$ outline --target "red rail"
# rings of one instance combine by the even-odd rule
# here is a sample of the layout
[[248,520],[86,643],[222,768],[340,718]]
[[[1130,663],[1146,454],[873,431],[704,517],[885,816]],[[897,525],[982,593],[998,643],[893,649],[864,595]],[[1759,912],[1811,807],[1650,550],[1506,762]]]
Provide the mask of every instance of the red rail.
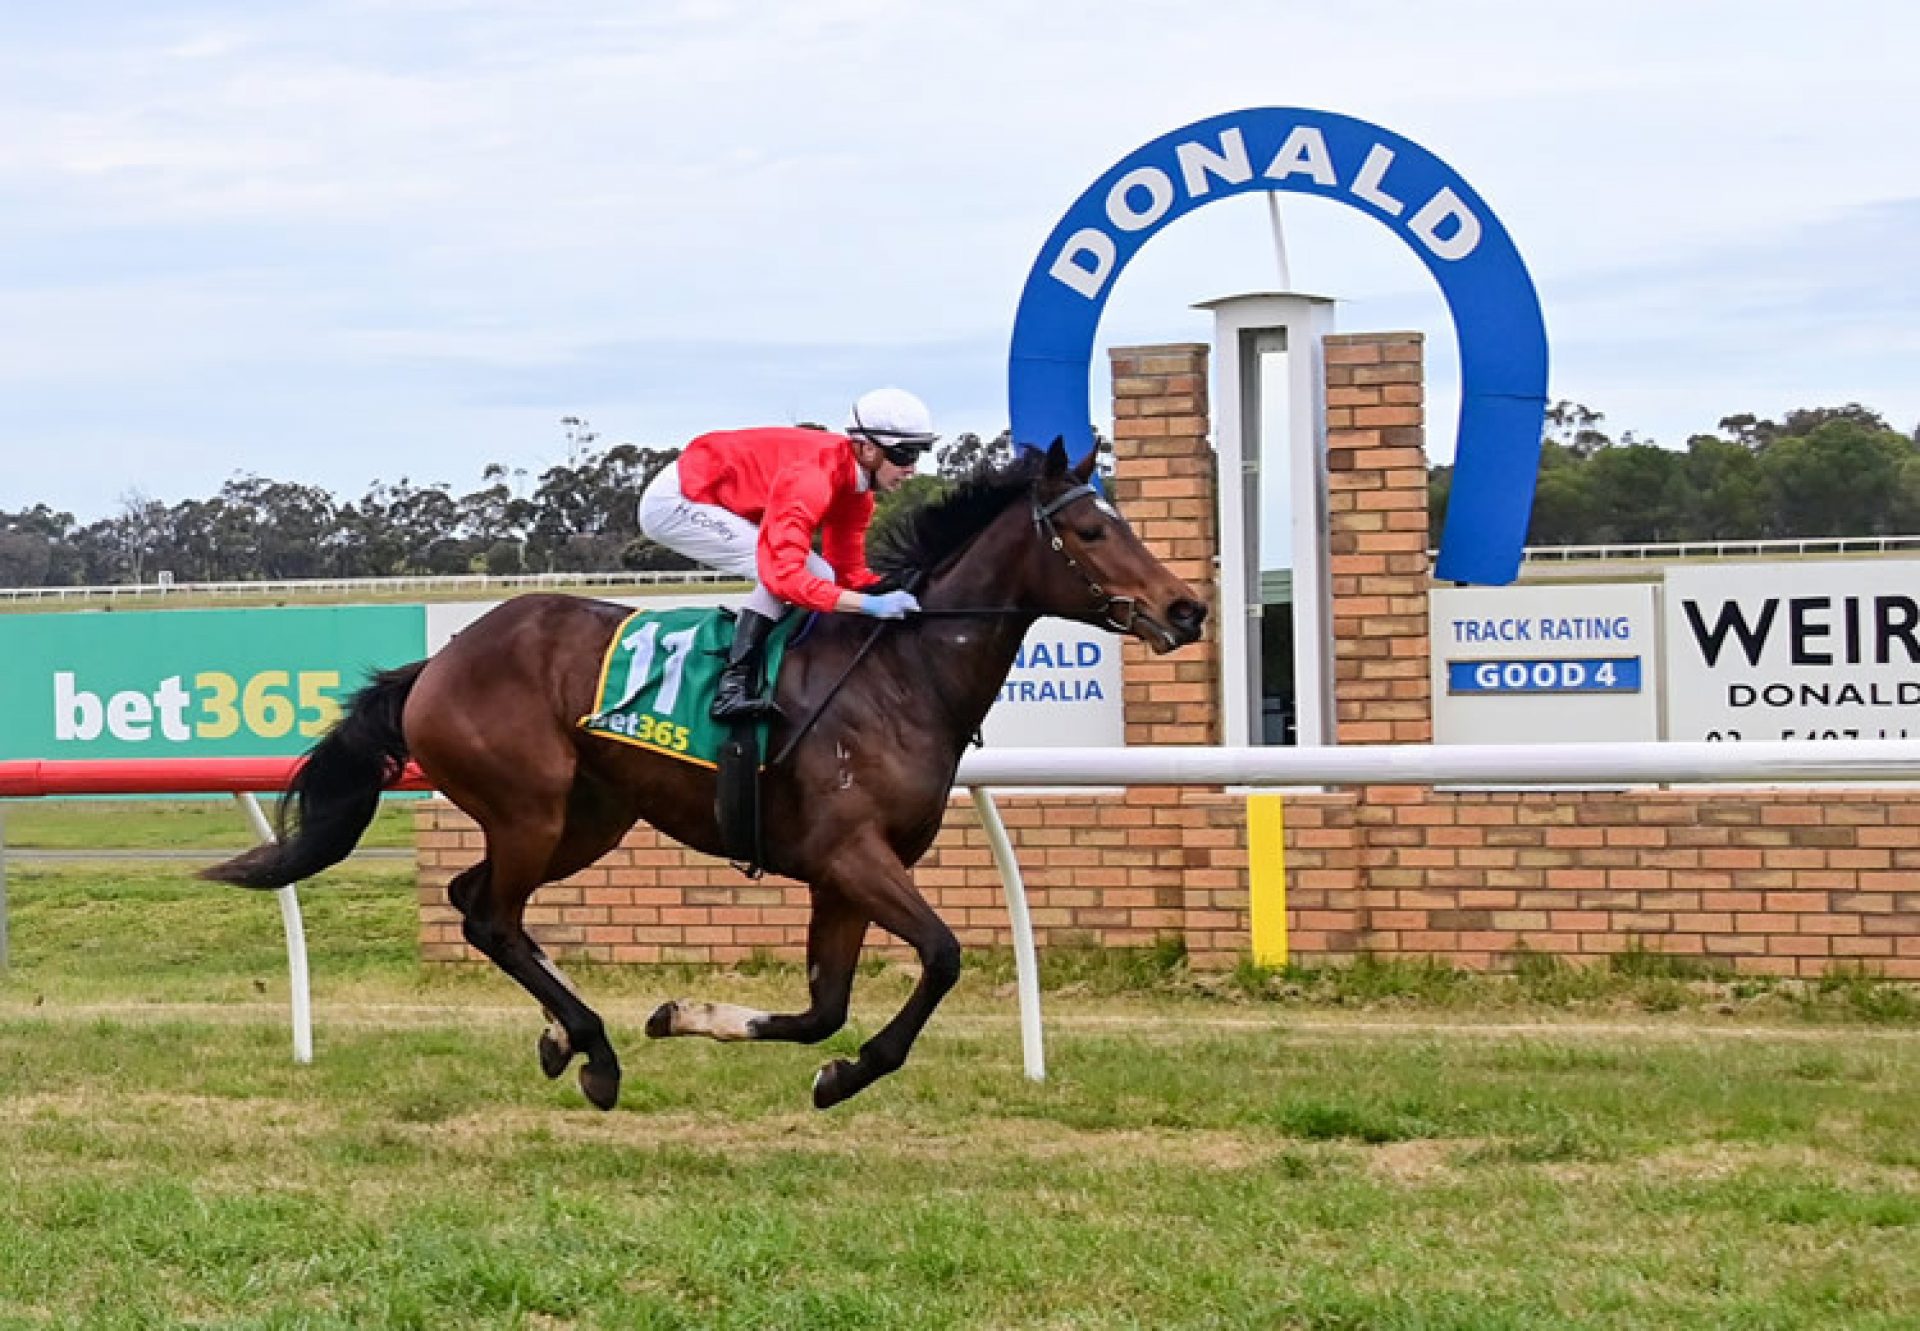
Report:
[[[284,790],[303,760],[298,757],[183,759],[39,760],[0,760],[0,798],[86,795],[275,792]],[[432,787],[411,763],[393,789],[425,790]]]

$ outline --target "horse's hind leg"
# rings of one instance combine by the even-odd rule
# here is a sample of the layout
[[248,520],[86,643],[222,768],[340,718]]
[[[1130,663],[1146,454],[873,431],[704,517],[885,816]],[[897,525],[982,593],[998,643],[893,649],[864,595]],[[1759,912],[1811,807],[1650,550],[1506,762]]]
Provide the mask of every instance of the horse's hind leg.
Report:
[[700,1035],[722,1041],[750,1040],[816,1043],[831,1036],[845,1024],[852,981],[869,920],[844,901],[824,891],[816,894],[810,921],[807,952],[810,1006],[798,1014],[771,1014],[731,1004],[697,1003],[677,999],[663,1004],[649,1017],[645,1030],[651,1038]]
[[617,1102],[621,1072],[601,1018],[582,1000],[573,986],[524,930],[524,909],[534,890],[548,879],[560,837],[559,818],[547,823],[535,819],[486,825],[489,870],[485,893],[470,893],[462,927],[466,938],[538,1002],[560,1032],[544,1031],[540,1046],[542,1069],[555,1077],[576,1052],[587,1056],[579,1075],[582,1091],[598,1108],[609,1109]]
[[[538,1055],[543,1072],[550,1079],[558,1078],[571,1060],[574,1052],[564,1026],[547,1010],[548,1027],[543,1030],[538,1043]],[[449,902],[464,919],[472,903],[486,893],[491,866],[489,860],[483,859],[457,875],[449,882],[446,892]],[[536,941],[529,936],[528,945],[542,965],[551,970],[571,989],[571,982],[554,967]]]

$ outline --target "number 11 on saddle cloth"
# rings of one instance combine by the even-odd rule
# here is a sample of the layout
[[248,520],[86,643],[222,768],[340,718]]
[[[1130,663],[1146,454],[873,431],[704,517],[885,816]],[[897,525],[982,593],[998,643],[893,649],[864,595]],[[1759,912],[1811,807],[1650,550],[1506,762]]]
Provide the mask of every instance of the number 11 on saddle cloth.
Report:
[[[693,608],[635,612],[616,631],[603,659],[594,710],[576,724],[589,732],[709,768],[715,767],[731,726],[711,719],[709,711],[718,677],[725,663],[735,627],[732,616],[717,609]],[[791,614],[770,634],[765,656],[767,680],[775,681],[794,625],[807,617]]]

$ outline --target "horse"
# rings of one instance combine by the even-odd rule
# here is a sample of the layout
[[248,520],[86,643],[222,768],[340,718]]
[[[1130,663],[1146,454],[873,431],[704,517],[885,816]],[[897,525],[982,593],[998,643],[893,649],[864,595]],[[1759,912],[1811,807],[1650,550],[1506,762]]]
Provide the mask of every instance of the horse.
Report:
[[[909,876],[939,831],[961,757],[1002,687],[1027,632],[1041,616],[1058,616],[1138,638],[1159,655],[1197,640],[1207,611],[1193,589],[1158,561],[1092,481],[1092,456],[1073,466],[1059,443],[976,473],[875,536],[868,554],[881,586],[914,589],[922,612],[899,621],[824,614],[790,647],[777,680],[761,787],[766,869],[808,884],[811,901],[806,947],[809,1006],[799,1013],[769,1014],[730,1004],[666,1001],[647,1019],[646,1035],[819,1043],[844,1026],[858,957],[870,922],[911,946],[921,966],[916,985],[898,1012],[857,1054],[823,1064],[812,1082],[812,1104],[826,1110],[896,1070],[961,970],[961,945]],[[602,1020],[522,925],[532,893],[601,859],[638,820],[699,852],[723,854],[713,771],[584,732],[575,723],[593,709],[600,662],[631,608],[569,595],[527,594],[496,606],[428,659],[374,675],[300,765],[278,810],[282,837],[200,872],[211,880],[265,890],[307,878],[345,858],[371,823],[381,793],[410,761],[483,831],[485,854],[447,887],[466,940],[527,992],[547,1015],[536,1047],[542,1072],[555,1079],[580,1055],[579,1087],[603,1111],[617,1104],[622,1070]]]

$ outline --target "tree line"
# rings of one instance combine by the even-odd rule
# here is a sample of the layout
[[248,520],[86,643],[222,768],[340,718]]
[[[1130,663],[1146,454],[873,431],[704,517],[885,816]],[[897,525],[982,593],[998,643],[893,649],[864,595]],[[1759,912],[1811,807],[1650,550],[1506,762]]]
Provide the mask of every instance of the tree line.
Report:
[[[321,487],[245,474],[233,476],[212,497],[167,504],[135,493],[124,496],[115,514],[87,524],[40,503],[11,513],[0,507],[0,587],[150,584],[164,571],[178,582],[282,580],[430,575],[693,569],[695,563],[645,538],[639,530],[636,505],[645,485],[680,452],[622,443],[600,451],[584,422],[569,417],[569,458],[530,479],[497,463],[484,467],[479,487],[458,495],[449,484],[375,483],[360,498],[343,502]],[[990,441],[962,433],[938,452],[939,476],[915,476],[900,492],[882,499],[881,524],[898,507],[991,456],[1006,456],[1009,436]]]
[[[1857,537],[1920,533],[1920,430],[1903,435],[1877,413],[1857,404],[1790,411],[1778,422],[1748,414],[1724,417],[1717,432],[1692,436],[1683,450],[1665,448],[1625,432],[1617,442],[1603,430],[1604,416],[1577,403],[1562,401],[1550,408],[1527,544],[1537,546],[1725,541],[1812,537]],[[1451,482],[1451,467],[1437,467],[1429,475],[1431,533],[1438,541]]]
[[[240,473],[211,497],[170,504],[129,493],[114,515],[84,525],[44,504],[0,513],[0,587],[152,583],[163,570],[179,582],[680,569],[694,565],[642,536],[635,511],[641,490],[679,451],[623,443],[600,451],[586,422],[569,416],[569,459],[530,479],[497,463],[484,467],[479,487],[457,495],[449,484],[375,483],[359,498],[343,502],[321,487]],[[1695,436],[1679,451],[1625,433],[1615,441],[1599,412],[1563,400],[1550,407],[1528,543],[1540,546],[1920,534],[1920,433],[1904,434],[1861,405],[1790,411],[1778,422],[1749,415],[1726,416],[1715,433]],[[1012,445],[1004,431],[993,439],[961,433],[936,453],[936,474],[915,476],[898,494],[883,497],[876,525],[883,527],[906,505],[985,461],[1005,459]],[[1451,483],[1450,466],[1430,472],[1432,534],[1438,541]]]

